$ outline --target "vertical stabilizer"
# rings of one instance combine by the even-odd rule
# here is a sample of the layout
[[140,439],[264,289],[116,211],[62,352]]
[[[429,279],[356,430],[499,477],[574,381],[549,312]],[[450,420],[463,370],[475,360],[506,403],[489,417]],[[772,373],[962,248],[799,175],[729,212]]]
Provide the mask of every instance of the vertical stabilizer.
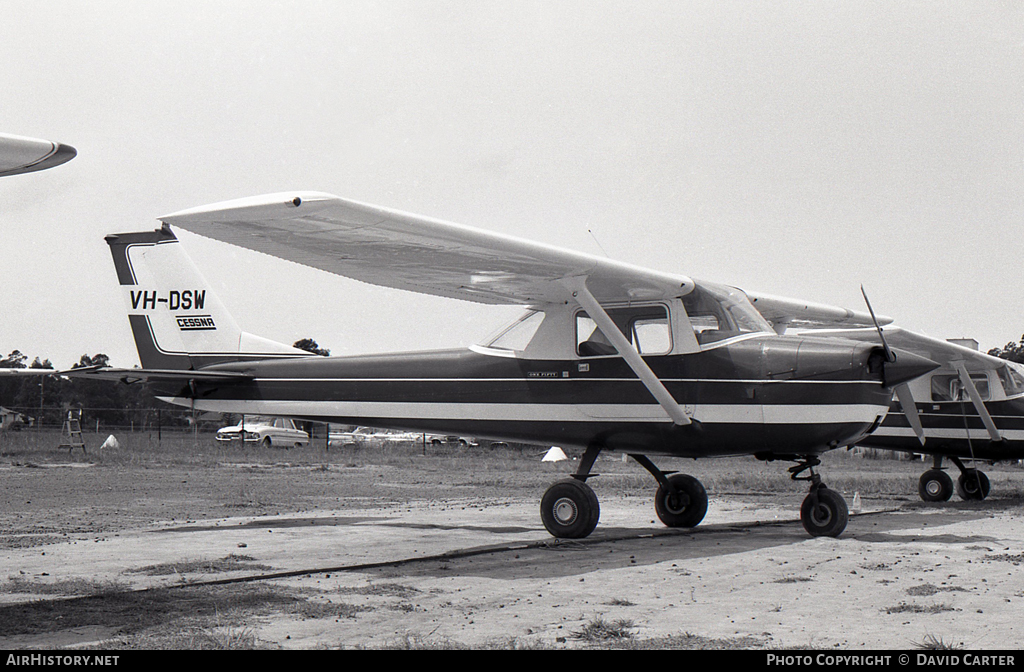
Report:
[[141,363],[145,369],[196,369],[216,363],[280,357],[310,356],[307,352],[242,332],[235,320],[219,300],[168,226],[153,231],[107,235],[105,239],[110,247]]

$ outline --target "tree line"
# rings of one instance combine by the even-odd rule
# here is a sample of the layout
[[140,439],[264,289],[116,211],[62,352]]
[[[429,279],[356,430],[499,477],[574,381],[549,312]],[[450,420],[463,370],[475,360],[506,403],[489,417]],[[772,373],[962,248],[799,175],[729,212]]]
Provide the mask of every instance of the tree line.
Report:
[[1018,363],[1024,364],[1024,334],[1018,343],[1009,342],[1003,347],[990,349],[987,354]]

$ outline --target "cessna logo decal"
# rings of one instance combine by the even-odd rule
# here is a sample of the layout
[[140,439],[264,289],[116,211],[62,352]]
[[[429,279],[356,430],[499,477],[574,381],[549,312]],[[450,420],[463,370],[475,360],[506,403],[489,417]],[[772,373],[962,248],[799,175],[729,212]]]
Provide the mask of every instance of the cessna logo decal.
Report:
[[202,315],[200,316],[176,316],[176,321],[181,331],[202,330],[216,330],[216,326],[213,318],[209,315]]
[[143,290],[135,291],[130,291],[132,310],[139,310],[155,309],[159,306],[172,310],[203,310],[205,303],[205,290],[170,290],[166,296],[159,296],[156,290],[151,291]]

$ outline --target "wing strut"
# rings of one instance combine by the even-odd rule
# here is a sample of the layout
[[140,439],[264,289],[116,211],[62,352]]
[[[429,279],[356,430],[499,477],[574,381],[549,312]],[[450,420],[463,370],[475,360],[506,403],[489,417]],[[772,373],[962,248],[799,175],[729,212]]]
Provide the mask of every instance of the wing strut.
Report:
[[976,387],[970,377],[963,361],[951,362],[958,372],[960,380],[964,388],[966,389],[975,408],[978,412],[993,442],[999,442],[1004,439],[999,433],[994,421],[986,408]]
[[585,278],[570,278],[566,283],[572,291],[572,295],[594,321],[634,372],[676,425],[685,426],[691,424],[691,419],[673,397],[608,315],[604,309],[587,288]]

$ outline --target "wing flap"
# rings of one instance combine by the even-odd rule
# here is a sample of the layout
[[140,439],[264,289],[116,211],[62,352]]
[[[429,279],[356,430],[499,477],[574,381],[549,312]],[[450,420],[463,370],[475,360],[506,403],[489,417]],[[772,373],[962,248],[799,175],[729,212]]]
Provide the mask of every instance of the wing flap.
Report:
[[535,305],[568,301],[572,294],[562,281],[574,277],[587,277],[589,290],[602,302],[664,299],[684,295],[693,289],[693,282],[686,276],[666,273],[462,225],[450,223],[315,192],[295,192],[249,198],[190,209],[159,218],[164,222],[197,234],[371,284],[481,303]]

